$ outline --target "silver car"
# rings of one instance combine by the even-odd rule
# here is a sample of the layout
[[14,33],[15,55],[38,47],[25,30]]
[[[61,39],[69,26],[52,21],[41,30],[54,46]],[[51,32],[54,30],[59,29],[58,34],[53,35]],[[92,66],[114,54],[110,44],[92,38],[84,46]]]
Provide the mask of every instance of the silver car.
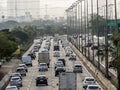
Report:
[[5,90],[18,90],[17,86],[7,86]]
[[95,79],[92,77],[85,77],[85,79],[83,81],[83,88],[85,88],[86,89],[88,85],[95,85],[96,83]]
[[56,57],[60,57],[60,52],[58,51],[54,51],[53,56]]
[[22,81],[20,77],[18,76],[14,77],[11,77],[10,84],[12,86],[19,86],[17,87],[22,86],[23,86],[22,83]]
[[24,67],[18,67],[16,71],[17,72],[21,74],[21,76],[26,76],[26,71]]
[[101,88],[97,85],[88,85],[86,90],[101,90]]
[[48,71],[48,67],[46,63],[40,63],[39,67],[39,71]]
[[11,77],[14,77],[19,76],[22,80],[22,77],[20,73],[12,73]]
[[73,72],[77,73],[75,72],[81,72],[82,73],[83,72],[82,65],[80,64],[75,64],[73,68]]

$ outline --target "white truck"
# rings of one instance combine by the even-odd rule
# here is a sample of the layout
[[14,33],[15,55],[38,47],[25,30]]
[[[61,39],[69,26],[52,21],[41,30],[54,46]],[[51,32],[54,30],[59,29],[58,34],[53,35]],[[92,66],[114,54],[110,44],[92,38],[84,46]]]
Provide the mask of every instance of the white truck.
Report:
[[76,79],[76,73],[70,72],[62,72],[61,74],[60,72],[59,79],[59,90],[77,90],[76,87],[77,89],[76,81],[77,77]]
[[23,54],[22,59],[22,63],[23,63],[27,65],[31,65],[32,67],[32,60],[30,56],[24,56]]
[[41,63],[46,63],[48,66],[49,67],[50,60],[49,56],[49,52],[42,52],[38,53],[38,62]]
[[54,34],[54,41],[57,42],[59,41],[59,34],[55,33],[57,34]]

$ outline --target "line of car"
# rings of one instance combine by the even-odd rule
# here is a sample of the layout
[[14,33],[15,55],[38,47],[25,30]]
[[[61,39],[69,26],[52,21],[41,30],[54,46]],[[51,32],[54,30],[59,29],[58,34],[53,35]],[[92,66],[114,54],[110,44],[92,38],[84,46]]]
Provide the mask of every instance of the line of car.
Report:
[[[87,90],[101,90],[100,86],[98,85],[97,84],[95,79],[93,78],[95,77],[90,76],[89,77],[85,77],[83,81],[82,79],[83,83],[83,88]],[[67,42],[68,41],[62,40],[61,42],[63,43],[61,43],[63,48],[64,48],[66,55],[69,59],[70,60],[76,60],[76,56],[72,50]],[[74,64],[73,67],[73,72],[75,73],[79,73],[77,72],[83,73],[83,68],[81,64]]]
[[[32,61],[30,60],[34,60],[36,57],[36,52],[38,52],[41,46],[40,45],[42,44],[42,40],[37,40],[37,44],[36,42],[32,50],[32,51],[29,52],[27,56],[24,56],[23,54],[21,61],[22,61],[21,65],[20,63],[16,69],[16,72],[13,72],[11,75],[9,84],[6,88],[5,90],[19,90],[19,88],[23,86],[23,77],[27,75],[28,70],[28,66],[26,65],[32,66]],[[41,42],[38,42],[39,41]],[[27,62],[29,63],[26,63]]]

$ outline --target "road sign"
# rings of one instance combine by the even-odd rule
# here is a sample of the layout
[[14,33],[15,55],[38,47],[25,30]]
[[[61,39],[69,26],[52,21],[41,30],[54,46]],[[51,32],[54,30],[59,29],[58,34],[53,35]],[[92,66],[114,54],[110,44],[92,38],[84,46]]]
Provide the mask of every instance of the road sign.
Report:
[[[108,26],[115,26],[115,22],[116,22],[115,20],[108,20],[107,23]],[[118,29],[117,32],[120,33],[120,19],[117,19],[117,22]]]
[[[107,23],[108,26],[115,26],[115,20],[108,20]],[[117,19],[117,23],[120,23],[120,19]]]

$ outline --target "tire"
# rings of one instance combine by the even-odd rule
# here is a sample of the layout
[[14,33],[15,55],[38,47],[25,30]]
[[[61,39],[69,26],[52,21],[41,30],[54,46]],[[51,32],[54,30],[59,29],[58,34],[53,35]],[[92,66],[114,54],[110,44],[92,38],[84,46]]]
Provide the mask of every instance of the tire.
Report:
[[27,74],[23,75],[26,76],[26,75]]
[[46,86],[48,86],[48,83],[46,83]]
[[21,88],[23,86],[21,83]]
[[37,86],[38,86],[37,82],[36,85]]

